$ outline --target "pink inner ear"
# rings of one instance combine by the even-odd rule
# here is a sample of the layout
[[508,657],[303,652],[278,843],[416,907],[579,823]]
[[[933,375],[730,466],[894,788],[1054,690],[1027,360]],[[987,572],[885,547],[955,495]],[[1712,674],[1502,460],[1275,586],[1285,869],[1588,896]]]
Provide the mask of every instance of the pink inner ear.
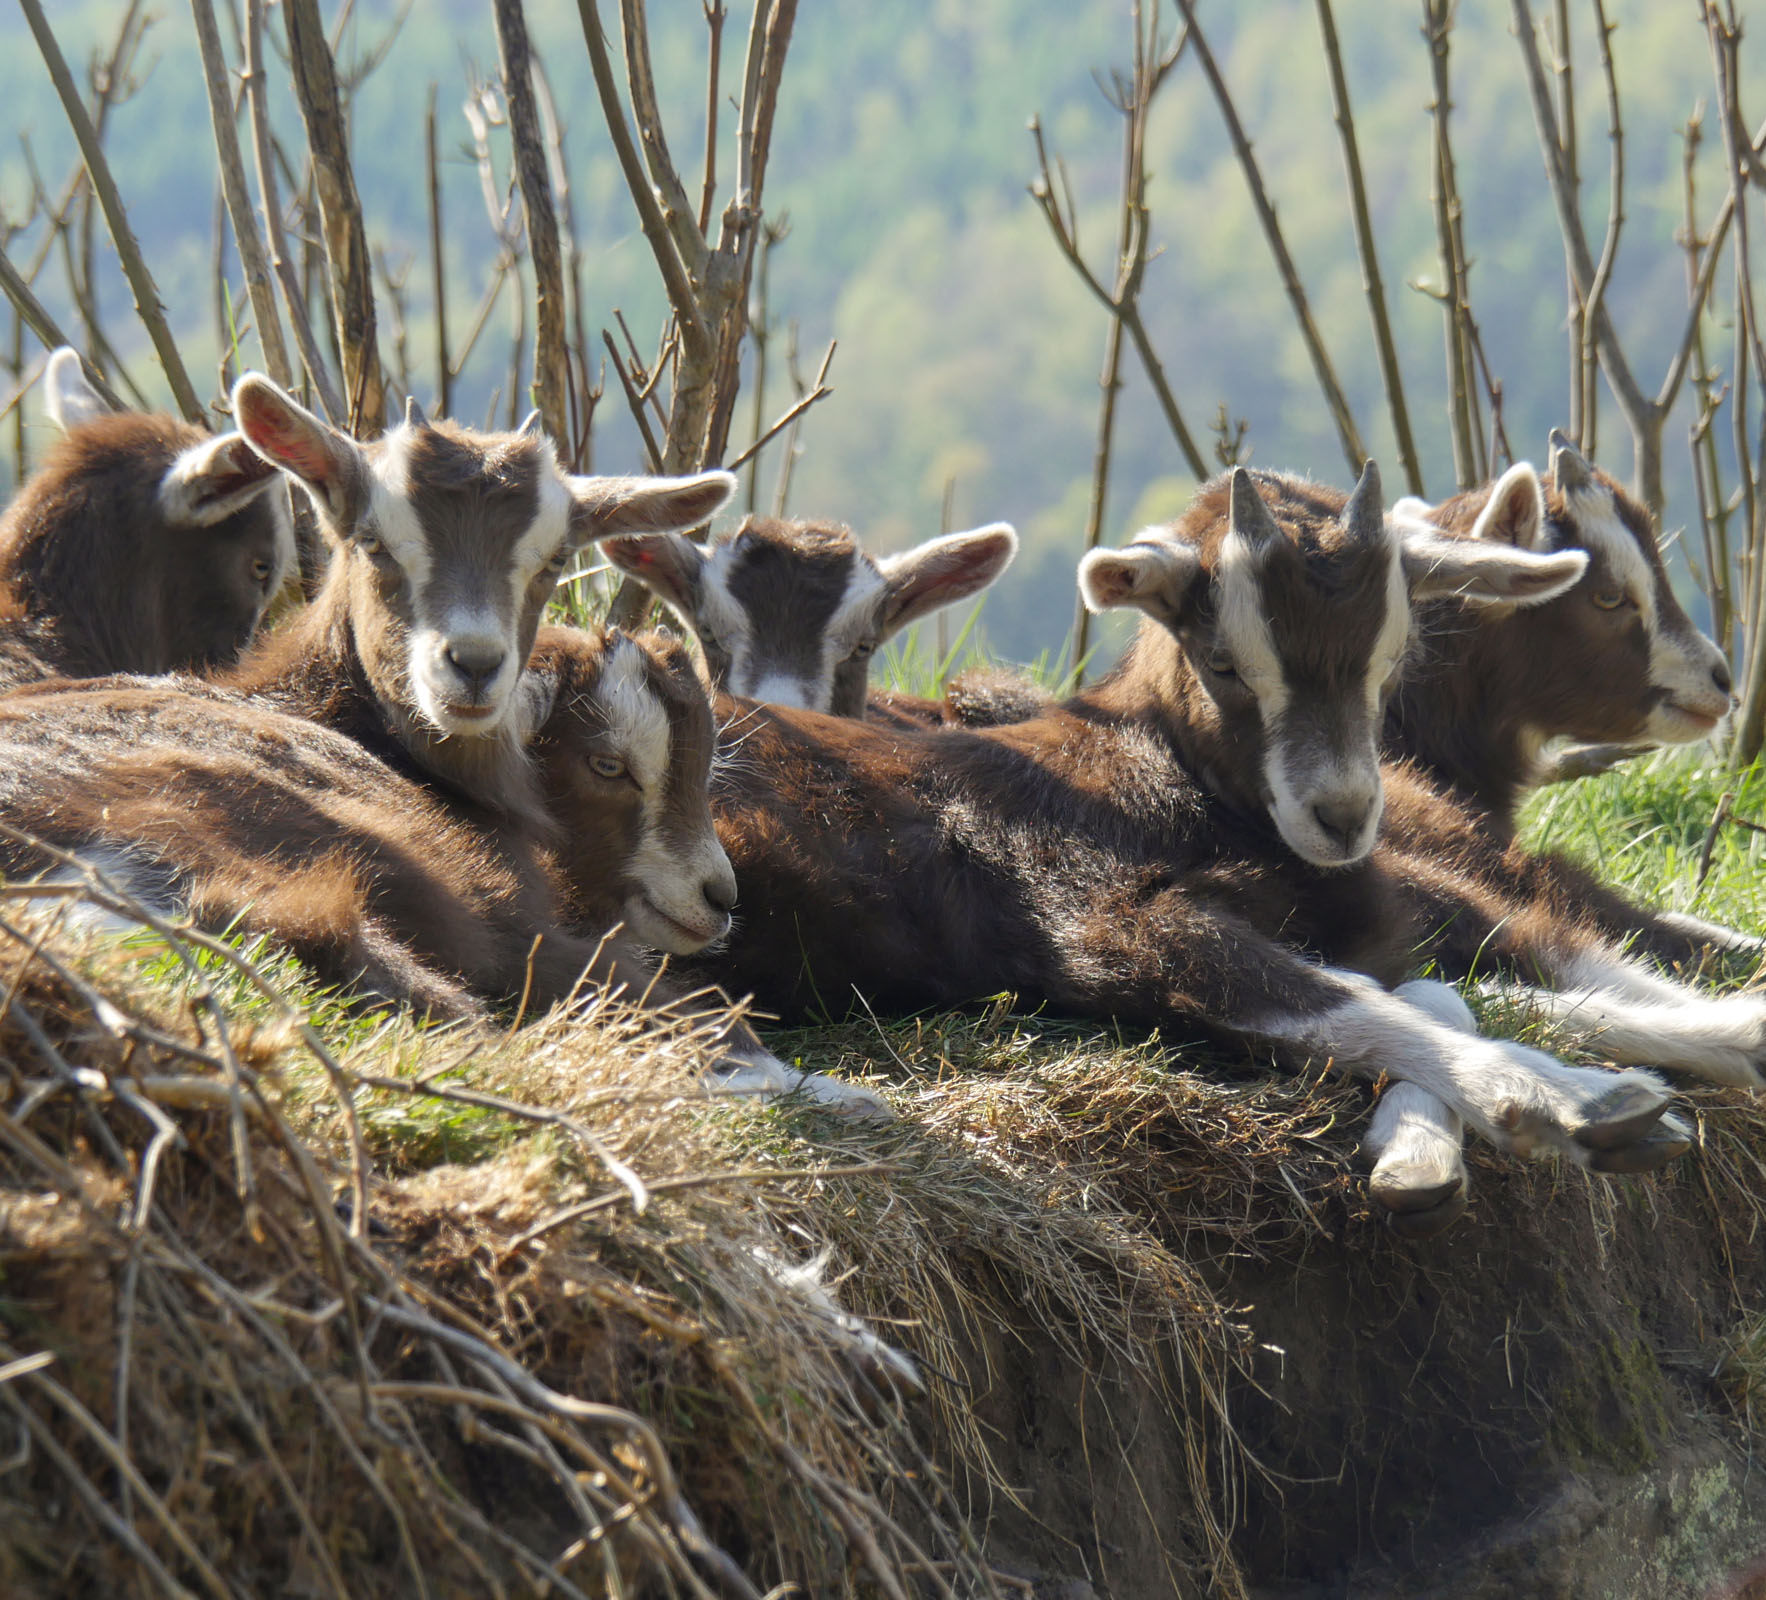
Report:
[[278,407],[268,406],[260,409],[257,403],[248,399],[242,404],[237,420],[242,431],[256,448],[285,468],[310,482],[321,484],[328,482],[333,474],[333,459],[322,441]]

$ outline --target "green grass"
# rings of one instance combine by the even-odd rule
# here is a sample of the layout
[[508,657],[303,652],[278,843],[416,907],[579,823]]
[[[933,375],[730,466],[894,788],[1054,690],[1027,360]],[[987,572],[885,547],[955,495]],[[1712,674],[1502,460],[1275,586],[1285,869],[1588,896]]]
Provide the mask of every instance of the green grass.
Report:
[[1701,857],[1723,794],[1731,793],[1733,816],[1766,824],[1766,768],[1759,764],[1740,772],[1730,771],[1717,754],[1701,747],[1698,751],[1667,751],[1634,761],[1597,778],[1548,787],[1534,796],[1523,813],[1521,836],[1531,847],[1570,855],[1598,873],[1606,882],[1660,909],[1686,912],[1753,932],[1766,931],[1766,835],[1731,822],[1719,828],[1712,842],[1708,871],[1700,882]]

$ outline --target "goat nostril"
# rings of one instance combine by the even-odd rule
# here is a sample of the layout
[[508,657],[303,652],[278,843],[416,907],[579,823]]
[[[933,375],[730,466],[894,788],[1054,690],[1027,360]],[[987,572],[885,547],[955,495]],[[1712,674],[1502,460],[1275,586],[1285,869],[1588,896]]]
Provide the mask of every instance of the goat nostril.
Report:
[[727,915],[732,912],[737,902],[737,889],[733,879],[715,878],[704,881],[701,892],[704,898],[714,909]]
[[1720,692],[1726,695],[1731,693],[1733,685],[1733,679],[1730,667],[1727,661],[1721,658],[1712,670],[1712,680]]
[[1369,808],[1366,802],[1355,799],[1341,799],[1320,802],[1313,805],[1312,812],[1315,820],[1328,837],[1345,847],[1352,843],[1367,818]]

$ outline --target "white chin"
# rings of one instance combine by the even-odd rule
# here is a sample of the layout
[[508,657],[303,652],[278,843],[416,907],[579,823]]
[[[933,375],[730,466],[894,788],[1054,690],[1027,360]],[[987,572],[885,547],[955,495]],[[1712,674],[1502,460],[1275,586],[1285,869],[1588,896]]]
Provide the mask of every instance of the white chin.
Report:
[[1645,730],[1645,739],[1663,743],[1688,743],[1700,741],[1713,735],[1722,724],[1722,715],[1715,718],[1669,705],[1657,707],[1652,713]]
[[1365,829],[1347,849],[1310,824],[1294,824],[1273,808],[1272,814],[1282,839],[1294,853],[1309,864],[1326,869],[1350,867],[1365,859],[1372,849],[1378,834],[1377,826]]
[[624,908],[626,926],[639,941],[665,953],[685,956],[695,954],[728,930],[728,917],[720,918],[721,926],[707,927],[702,919],[679,919],[657,906],[646,896],[637,893],[628,899]]

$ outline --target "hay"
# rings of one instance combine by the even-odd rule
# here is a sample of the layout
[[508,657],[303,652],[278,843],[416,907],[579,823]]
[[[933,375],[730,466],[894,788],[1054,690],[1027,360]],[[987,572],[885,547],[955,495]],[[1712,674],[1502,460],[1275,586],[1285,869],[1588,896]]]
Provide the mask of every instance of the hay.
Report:
[[[925,1124],[856,1131],[802,1109],[719,1105],[698,1090],[706,1028],[658,1032],[601,997],[510,1032],[425,1028],[404,1014],[363,1014],[316,990],[288,961],[161,922],[91,875],[69,884],[0,886],[0,1068],[9,1079],[0,1146],[0,1434],[0,1589],[23,1596],[67,1593],[760,1594],[768,1582],[897,1596],[1018,1593],[1022,1581],[990,1570],[972,1508],[1011,1492],[965,1407],[965,1365],[990,1325],[1030,1315],[1084,1362],[1102,1353],[1156,1380],[1194,1432],[1197,1526],[1182,1538],[1228,1577],[1230,1524],[1211,1512],[1231,1438],[1217,1397],[1242,1336],[1181,1258],[1099,1189],[1076,1149],[1039,1174],[1009,1140],[982,1151],[955,1086],[917,1092]],[[912,1347],[932,1394],[921,1400],[882,1337]],[[82,930],[94,909],[148,928],[123,940]],[[1096,1128],[1118,1142],[1134,1112],[1128,1092]],[[1028,1079],[1012,1118],[1030,1129]],[[843,1307],[815,1286],[830,1274]]]

